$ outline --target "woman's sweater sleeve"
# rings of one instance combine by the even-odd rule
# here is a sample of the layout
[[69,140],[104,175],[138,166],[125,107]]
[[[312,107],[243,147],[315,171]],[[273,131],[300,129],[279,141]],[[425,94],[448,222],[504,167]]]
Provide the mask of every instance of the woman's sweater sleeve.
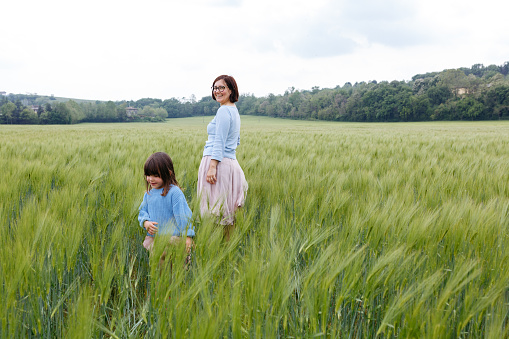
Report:
[[211,158],[218,161],[222,161],[224,154],[226,142],[230,128],[231,122],[231,117],[229,112],[226,107],[220,107],[216,114],[216,126],[215,135],[212,152]]
[[195,235],[194,228],[191,222],[192,217],[192,213],[188,205],[183,193],[180,189],[176,189],[172,197],[173,211],[176,223],[176,227],[180,235],[184,235],[185,234],[189,237],[194,237]]

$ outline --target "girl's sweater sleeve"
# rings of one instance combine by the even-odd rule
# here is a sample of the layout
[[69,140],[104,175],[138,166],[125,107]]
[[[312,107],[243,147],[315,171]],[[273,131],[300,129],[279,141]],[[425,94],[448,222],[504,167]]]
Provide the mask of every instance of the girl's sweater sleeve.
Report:
[[139,212],[138,219],[140,225],[143,229],[143,225],[144,221],[149,220],[150,222],[150,216],[148,210],[147,198],[147,194],[145,193],[143,200],[139,208]]
[[216,114],[216,126],[215,135],[212,152],[211,159],[222,161],[224,154],[226,142],[230,128],[231,122],[231,117],[229,112],[226,107],[220,107]]
[[195,235],[194,228],[191,222],[192,214],[191,210],[188,206],[187,202],[183,193],[180,189],[177,189],[173,195],[172,200],[173,207],[173,211],[176,223],[176,227],[180,235],[186,234],[189,237],[194,237]]

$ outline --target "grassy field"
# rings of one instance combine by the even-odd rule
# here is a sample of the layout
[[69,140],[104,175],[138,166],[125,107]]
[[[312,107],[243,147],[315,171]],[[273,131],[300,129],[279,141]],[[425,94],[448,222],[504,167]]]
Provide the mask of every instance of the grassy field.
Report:
[[[236,152],[250,186],[245,207],[238,214],[237,227],[230,242],[222,241],[222,232],[209,220],[199,219],[196,198],[196,177],[210,117],[172,120],[159,124],[84,124],[69,126],[0,126],[1,185],[0,292],[0,338],[186,338],[290,338],[313,337],[348,338],[497,338],[509,337],[509,122],[474,122],[370,124],[294,121],[242,116],[241,144]],[[165,247],[165,239],[157,237],[154,255],[148,256],[141,244],[145,235],[136,220],[144,189],[143,162],[154,151],[166,151],[173,159],[178,179],[192,209],[197,235],[191,269],[183,270],[184,244],[167,248],[174,264],[158,265],[158,256]]]

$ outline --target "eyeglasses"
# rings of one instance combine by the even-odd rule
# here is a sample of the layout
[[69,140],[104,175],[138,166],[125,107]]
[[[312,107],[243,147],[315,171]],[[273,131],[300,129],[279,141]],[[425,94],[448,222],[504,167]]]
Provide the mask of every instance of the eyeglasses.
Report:
[[215,86],[211,87],[211,88],[214,93],[215,91],[219,92],[223,92],[226,88],[225,86]]

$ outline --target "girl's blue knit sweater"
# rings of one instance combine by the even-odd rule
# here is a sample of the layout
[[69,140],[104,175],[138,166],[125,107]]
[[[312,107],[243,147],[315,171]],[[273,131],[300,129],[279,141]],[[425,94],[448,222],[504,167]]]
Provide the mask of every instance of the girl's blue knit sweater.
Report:
[[139,214],[138,218],[141,228],[145,220],[157,222],[158,234],[169,234],[173,236],[181,236],[185,235],[189,237],[194,237],[195,233],[194,228],[191,222],[192,213],[182,192],[179,187],[172,185],[167,195],[162,196],[163,189],[152,189],[148,192],[145,192],[143,200],[139,208]]

